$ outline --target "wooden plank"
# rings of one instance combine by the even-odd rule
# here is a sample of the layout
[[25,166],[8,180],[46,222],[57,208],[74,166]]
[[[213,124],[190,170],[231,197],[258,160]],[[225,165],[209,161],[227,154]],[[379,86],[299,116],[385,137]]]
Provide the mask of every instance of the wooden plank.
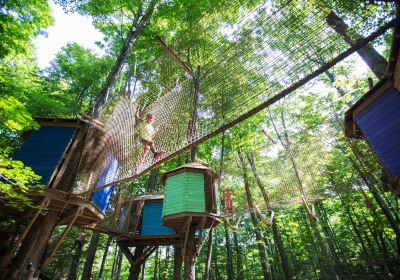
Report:
[[139,200],[137,207],[135,215],[135,218],[133,230],[134,234],[136,234],[136,232],[138,229],[141,213],[143,209],[145,202],[144,200],[140,201]]
[[34,120],[38,122],[41,125],[47,126],[51,126],[68,127],[81,128],[85,125],[84,124],[82,121],[75,119],[65,119],[47,118],[43,118],[35,117]]
[[91,212],[94,218],[100,220],[104,219],[105,215],[90,201],[86,200],[75,195],[60,191],[52,189],[47,189],[42,192],[32,192],[27,195],[31,198],[40,197],[44,196],[51,200],[47,208],[52,208],[55,210],[64,212],[65,210],[69,210],[75,206],[83,206],[86,210]]
[[354,120],[356,115],[367,107],[374,101],[379,97],[388,89],[393,85],[393,81],[391,80],[387,80],[387,81],[382,84],[382,85],[375,89],[375,91],[365,98],[361,99],[363,100],[353,111],[353,120]]
[[132,201],[129,202],[129,206],[128,208],[126,217],[124,223],[124,231],[127,232],[129,231],[130,217],[131,212],[133,203]]
[[[397,59],[397,61],[395,69],[393,79],[394,77],[394,86],[398,92],[399,90],[400,92],[400,52]],[[397,39],[400,41],[400,38]]]
[[174,238],[154,239],[139,239],[141,240],[135,239],[126,239],[119,241],[126,246],[132,247],[139,246],[159,246],[180,245],[180,241],[181,241],[180,237],[176,237]]

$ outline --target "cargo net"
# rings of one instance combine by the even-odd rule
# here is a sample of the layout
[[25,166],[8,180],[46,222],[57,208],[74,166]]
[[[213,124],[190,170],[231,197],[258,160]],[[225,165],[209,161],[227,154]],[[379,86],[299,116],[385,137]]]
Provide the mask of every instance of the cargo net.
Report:
[[[184,57],[191,53],[190,65],[198,65],[189,73],[175,69],[169,73],[166,64],[176,63],[171,59],[164,65],[163,59],[157,64],[139,65],[137,70],[138,88],[135,94],[120,97],[109,101],[99,120],[103,125],[91,133],[95,134],[98,140],[93,140],[84,154],[75,193],[96,187],[101,188],[130,181],[193,146],[201,143],[232,127],[281,99],[384,33],[394,25],[394,7],[386,3],[371,6],[355,1],[320,1],[292,0],[274,4],[269,1],[262,2],[254,7],[240,9],[240,16],[227,19],[209,17],[214,9],[224,9],[221,3],[209,8],[210,12],[199,18],[198,23],[186,31],[177,32],[170,42],[174,51]],[[142,119],[148,112],[154,115],[154,127],[160,131],[154,138],[155,149],[165,154],[155,161],[150,151],[143,163],[138,164],[142,147],[141,136],[134,116],[139,109]],[[190,50],[196,40],[206,41],[208,47],[214,44],[219,47],[202,50]],[[285,158],[281,165],[291,166]],[[111,165],[112,172],[107,172]]]

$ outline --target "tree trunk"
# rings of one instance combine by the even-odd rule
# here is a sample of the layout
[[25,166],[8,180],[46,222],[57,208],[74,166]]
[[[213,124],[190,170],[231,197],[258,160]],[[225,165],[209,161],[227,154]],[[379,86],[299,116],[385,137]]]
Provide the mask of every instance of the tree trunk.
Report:
[[[272,119],[271,120],[275,131],[280,142],[287,152],[290,161],[297,180],[299,191],[306,201],[306,194],[304,188],[303,183],[301,179],[299,170],[294,156],[292,151],[290,142],[284,118],[282,112],[281,116],[281,120],[283,128],[283,134],[284,140],[280,135]],[[316,219],[309,213],[308,207],[305,202],[305,207],[309,216],[310,220],[310,225],[314,233],[314,235],[317,240],[318,245],[323,255],[326,262],[328,272],[326,276],[334,278],[338,275],[337,274],[334,268],[334,266],[328,253],[316,223]]]
[[235,232],[233,232],[234,241],[234,245],[236,253],[236,271],[237,275],[236,279],[239,280],[243,280],[244,278],[243,270],[242,255],[241,249],[238,243],[237,233]]
[[82,275],[81,280],[90,280],[91,278],[92,273],[92,269],[94,261],[97,248],[100,235],[101,234],[97,232],[93,232],[93,234],[91,238],[87,252],[86,260],[85,263]]
[[117,258],[117,262],[115,272],[115,276],[116,277],[112,278],[118,280],[120,275],[122,262],[122,256],[123,258],[122,253],[120,249],[118,252]]
[[45,252],[58,218],[58,212],[53,211],[49,211],[49,213],[45,215],[40,215],[34,223],[28,233],[21,245],[11,265],[11,269],[4,279],[16,280],[14,279],[23,280],[29,278],[26,276],[36,270],[40,270],[41,263],[44,259]]
[[109,248],[111,245],[111,244],[113,237],[112,235],[109,235],[106,243],[106,247],[105,247],[102,259],[102,261],[99,272],[98,279],[100,280],[104,279],[103,278],[104,269],[108,253]]
[[254,206],[249,184],[247,172],[242,155],[240,151],[238,151],[239,157],[242,167],[242,174],[243,176],[248,206],[251,210],[250,214],[256,237],[258,250],[263,273],[264,280],[269,280],[271,279],[267,257],[262,235],[258,227],[258,223],[256,215],[252,209],[254,209]]
[[181,280],[182,270],[182,255],[181,248],[177,247],[174,247],[174,280]]
[[209,280],[210,269],[211,265],[213,244],[214,234],[214,230],[212,227],[209,232],[208,239],[207,253],[206,258],[205,271],[204,276],[204,280]]
[[159,249],[157,249],[156,252],[154,264],[153,279],[153,280],[157,280],[158,279],[158,275],[159,259]]
[[[188,143],[192,143],[197,137],[197,130],[198,114],[197,109],[199,100],[200,90],[200,67],[198,67],[196,72],[193,78],[194,85],[193,96],[192,113],[190,121],[188,125]],[[194,162],[197,156],[197,147],[195,146],[191,148],[190,159],[190,161]]]
[[195,231],[195,227],[192,223],[189,228],[188,236],[185,251],[184,261],[185,275],[185,279],[188,280],[195,280]]
[[126,60],[134,43],[144,27],[148,22],[153,12],[157,0],[152,0],[149,5],[145,14],[143,15],[140,7],[136,13],[136,14],[126,38],[125,37],[124,43],[116,61],[108,76],[104,85],[98,94],[96,98],[97,100],[94,106],[94,115],[98,116],[102,108],[106,103],[108,99],[110,92],[113,88],[117,79]]
[[117,259],[117,254],[119,250],[121,250],[116,242],[115,247],[115,248],[113,260],[111,271],[111,278],[114,278],[115,274]]
[[138,280],[139,278],[140,273],[141,269],[141,263],[135,261],[139,260],[138,259],[142,254],[144,250],[144,247],[140,246],[135,248],[135,251],[133,255],[133,262],[135,262],[137,263],[134,265],[131,263],[130,273],[128,279],[131,280]]
[[[289,265],[287,258],[279,232],[275,219],[273,219],[272,223],[273,237],[279,253],[282,264],[285,279],[288,280],[292,279],[291,273]],[[247,154],[247,158],[252,170],[253,175],[256,179],[257,184],[263,196],[264,202],[266,206],[269,210],[270,204],[268,194],[258,174],[253,156],[249,154]],[[271,211],[268,212],[271,214]]]
[[[372,71],[376,76],[380,79],[386,76],[387,60],[381,55],[370,45],[367,45],[357,50],[357,52]],[[327,17],[326,20],[329,26],[335,30],[350,46],[354,46],[358,40],[363,39],[360,35],[350,31],[346,23],[332,10]]]
[[285,280],[289,280],[292,279],[292,276],[289,264],[284,247],[281,238],[278,227],[276,223],[275,219],[273,219],[272,224],[272,229],[273,233],[274,241],[277,247],[282,264]]
[[156,188],[157,183],[159,175],[159,171],[158,169],[154,169],[150,171],[150,174],[146,188],[146,192],[148,192],[152,193],[157,191]]
[[75,255],[74,253],[68,276],[68,280],[76,280],[77,278],[77,274],[79,266],[82,250],[84,243],[84,237],[85,237],[83,232],[81,232],[81,234],[76,238],[75,243]]
[[226,265],[226,269],[228,278],[226,279],[231,280],[235,279],[234,278],[233,269],[233,262],[231,245],[229,233],[228,228],[226,223],[224,223],[225,242],[226,246],[226,260],[227,258]]

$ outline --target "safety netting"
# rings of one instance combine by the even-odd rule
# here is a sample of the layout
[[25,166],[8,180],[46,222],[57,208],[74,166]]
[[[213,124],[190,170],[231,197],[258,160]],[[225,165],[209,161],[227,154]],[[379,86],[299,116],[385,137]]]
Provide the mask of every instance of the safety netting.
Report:
[[[134,92],[119,95],[109,101],[98,119],[98,127],[90,130],[74,190],[75,193],[104,188],[131,181],[175,156],[219,134],[268,107],[305,84],[348,56],[367,45],[390,29],[394,23],[394,6],[386,3],[371,6],[357,1],[317,1],[294,0],[290,1],[262,1],[250,9],[244,9],[237,18],[226,20],[208,18],[206,13],[199,18],[197,25],[189,30],[179,31],[167,41],[175,53],[184,58],[192,51],[190,72],[180,67],[160,47],[160,59],[156,60],[152,69],[138,67]],[[164,152],[157,160],[150,151],[143,160],[142,126],[148,113],[152,113],[154,120],[152,124],[157,132],[153,140],[155,150]],[[306,177],[319,170],[315,166],[301,166],[304,171],[303,184],[312,185]],[[316,151],[311,147],[294,147],[291,153],[311,153]],[[205,40],[204,50],[192,50],[190,46]],[[293,172],[280,178],[284,186],[286,181],[293,181]],[[292,164],[287,156],[280,165],[287,168]],[[103,172],[112,165],[114,172]],[[308,196],[316,197],[310,188]],[[287,193],[297,201],[300,197]],[[176,64],[171,71],[171,64]],[[115,169],[115,159],[118,165]]]

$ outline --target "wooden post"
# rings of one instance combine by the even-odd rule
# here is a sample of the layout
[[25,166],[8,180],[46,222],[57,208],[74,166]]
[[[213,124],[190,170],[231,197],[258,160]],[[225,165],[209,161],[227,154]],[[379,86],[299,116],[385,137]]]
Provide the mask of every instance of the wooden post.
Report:
[[182,252],[180,247],[174,246],[174,280],[181,280],[182,270]]
[[21,235],[21,236],[15,244],[11,247],[10,252],[3,256],[0,260],[0,267],[6,267],[11,261],[13,256],[17,249],[19,244],[23,241],[34,223],[37,219],[42,211],[48,204],[51,201],[45,197],[39,209],[38,209],[33,217]]
[[143,254],[144,248],[143,246],[139,246],[135,248],[135,251],[133,255],[132,260],[129,277],[127,278],[130,280],[137,280],[139,277],[141,265],[141,262],[136,262],[141,256]]
[[80,206],[77,211],[74,217],[67,227],[65,228],[63,233],[57,242],[54,246],[51,252],[47,258],[45,260],[42,265],[40,269],[46,269],[49,264],[56,253],[59,247],[66,236],[69,232],[76,220],[80,215],[83,212],[84,208],[83,206]]
[[368,80],[367,78],[369,90],[371,90],[373,87],[373,79],[369,77]]
[[195,280],[195,260],[196,262],[195,255],[195,248],[196,250],[195,241],[195,228],[194,224],[191,223],[187,234],[187,240],[186,244],[184,260],[185,274],[185,279],[188,280]]

